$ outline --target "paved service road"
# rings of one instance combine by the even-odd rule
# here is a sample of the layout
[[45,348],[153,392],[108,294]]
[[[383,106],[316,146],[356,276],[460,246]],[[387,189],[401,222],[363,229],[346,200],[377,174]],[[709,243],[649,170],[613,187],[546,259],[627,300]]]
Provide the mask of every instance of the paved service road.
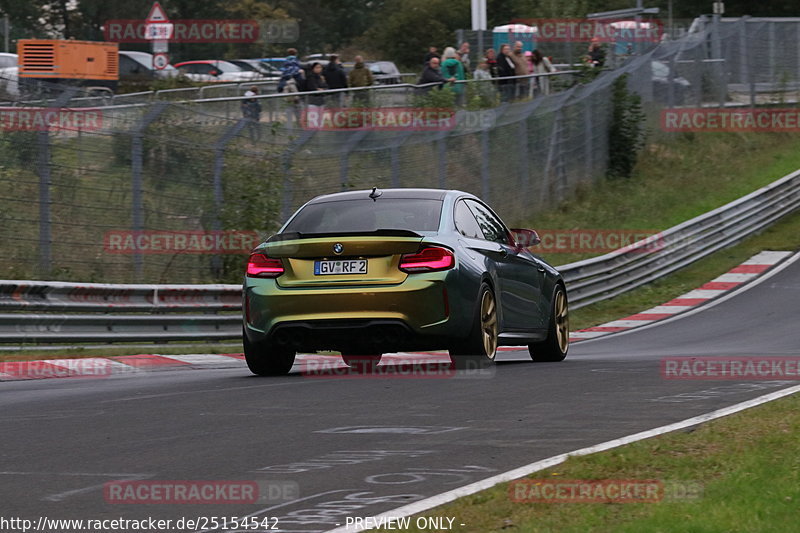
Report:
[[[798,305],[800,301],[800,264],[799,260],[753,288],[698,313],[654,327],[574,345],[565,363],[530,364],[526,353],[506,352],[492,374],[433,379],[313,379],[296,374],[278,378],[253,378],[245,368],[198,371],[169,371],[101,379],[58,379],[0,383],[0,496],[4,516],[63,518],[227,517],[249,515],[278,517],[279,528],[291,531],[324,531],[344,522],[344,516],[370,516],[537,460],[694,416],[795,384],[787,382],[678,381],[661,379],[660,358],[667,356],[800,356]],[[287,503],[275,498],[257,503],[219,504],[127,504],[106,502],[103,484],[120,479],[159,481],[196,480],[256,482],[286,489]]]

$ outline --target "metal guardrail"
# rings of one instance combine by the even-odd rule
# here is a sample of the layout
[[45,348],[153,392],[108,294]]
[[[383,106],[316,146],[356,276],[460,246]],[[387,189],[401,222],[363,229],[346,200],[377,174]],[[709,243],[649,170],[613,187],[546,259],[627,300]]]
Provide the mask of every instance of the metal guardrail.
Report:
[[[254,86],[277,92],[278,80],[267,79],[233,83],[218,83],[195,87],[187,87],[99,96],[72,97],[69,102],[69,107],[101,107],[108,111],[111,110],[145,106],[160,101],[168,101],[175,104],[210,103],[243,100],[245,91]],[[254,98],[268,102],[274,99],[278,101],[321,94],[327,97],[336,97],[339,101],[339,105],[344,105],[343,97],[361,92],[377,95],[399,93],[410,103],[408,95],[415,94],[417,90],[440,85],[439,83],[419,84],[404,82],[394,84],[376,84],[364,87],[350,87],[342,89],[331,89],[319,92],[263,93]],[[549,73],[541,73],[501,78],[459,80],[453,84],[488,84],[493,86],[500,80],[511,80],[520,81],[581,74],[579,70],[565,70]],[[53,106],[54,99],[36,99],[0,102],[0,106],[44,107]],[[398,77],[409,78],[410,73],[401,73]]]
[[[62,282],[0,280],[0,343],[123,342],[129,341],[146,342],[237,339],[241,334],[241,286],[232,284],[198,285],[79,284]],[[744,197],[617,251],[559,267],[567,283],[572,309],[578,308],[616,296],[664,276],[766,228],[780,218],[800,208],[800,169]]]
[[558,267],[567,282],[571,308],[575,309],[613,297],[669,274],[716,251],[731,245],[767,227],[781,217],[800,208],[800,169],[744,197],[664,231],[656,236],[635,243],[629,247],[596,257]]

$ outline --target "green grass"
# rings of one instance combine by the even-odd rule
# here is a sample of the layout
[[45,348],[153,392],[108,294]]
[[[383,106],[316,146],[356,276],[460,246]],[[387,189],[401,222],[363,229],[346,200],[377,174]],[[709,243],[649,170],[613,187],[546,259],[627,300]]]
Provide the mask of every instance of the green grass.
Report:
[[[531,479],[554,478],[569,480],[660,480],[668,484],[686,484],[700,489],[694,498],[668,500],[652,503],[518,503],[510,501],[507,483],[426,512],[423,516],[442,516],[457,517],[458,533],[489,533],[501,531],[519,533],[548,532],[650,532],[671,533],[700,532],[780,532],[797,531],[800,484],[800,396],[794,395],[758,407],[701,425],[692,430],[675,432],[597,454],[571,458],[561,465],[530,475]],[[421,531],[413,527],[404,531]]]
[[[707,134],[663,134],[652,141],[641,156],[631,179],[602,179],[592,184],[582,184],[573,196],[561,204],[526,221],[527,227],[545,230],[589,230],[596,229],[661,231],[739,198],[800,168],[800,137],[787,134],[771,133],[711,133]],[[599,254],[585,253],[541,253],[553,265],[562,265]]]

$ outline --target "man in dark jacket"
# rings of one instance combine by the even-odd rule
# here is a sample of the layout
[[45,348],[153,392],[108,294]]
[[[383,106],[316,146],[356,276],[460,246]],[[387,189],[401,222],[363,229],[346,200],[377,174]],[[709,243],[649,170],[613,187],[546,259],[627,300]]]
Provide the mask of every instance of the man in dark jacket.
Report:
[[[440,59],[437,57],[432,57],[423,71],[418,83],[420,85],[435,83],[439,83],[438,87],[440,90],[445,83],[455,81],[455,78],[445,79],[440,72]],[[432,87],[428,87],[423,88],[423,92],[428,92]]]
[[348,86],[347,76],[337,55],[330,55],[328,63],[323,70],[323,75],[327,83],[329,89],[340,89],[347,88]]

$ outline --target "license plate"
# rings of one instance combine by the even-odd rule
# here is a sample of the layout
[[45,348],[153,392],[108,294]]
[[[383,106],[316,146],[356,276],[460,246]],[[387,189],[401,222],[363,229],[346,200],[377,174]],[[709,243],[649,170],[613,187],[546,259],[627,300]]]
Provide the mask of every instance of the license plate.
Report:
[[314,266],[314,275],[357,274],[367,274],[367,260],[363,259],[361,260],[337,260],[315,261]]

